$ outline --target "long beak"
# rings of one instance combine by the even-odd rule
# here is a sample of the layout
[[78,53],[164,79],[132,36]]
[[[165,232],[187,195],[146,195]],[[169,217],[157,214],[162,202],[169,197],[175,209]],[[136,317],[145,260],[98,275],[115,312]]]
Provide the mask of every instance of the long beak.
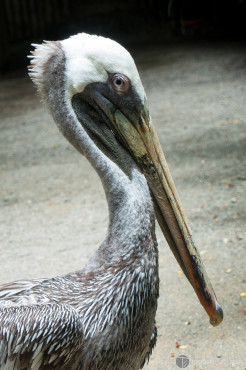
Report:
[[103,99],[103,105],[102,101],[98,102],[109,118],[114,129],[123,144],[129,151],[144,174],[151,190],[154,202],[157,219],[162,230],[172,251],[184,273],[194,289],[202,305],[206,311],[210,319],[210,323],[214,326],[219,325],[223,318],[223,311],[218,303],[212,286],[210,282],[200,256],[193,242],[191,234],[183,208],[177,192],[161,147],[160,143],[146,107],[136,107],[136,111],[126,117],[121,111],[115,108],[107,99]]

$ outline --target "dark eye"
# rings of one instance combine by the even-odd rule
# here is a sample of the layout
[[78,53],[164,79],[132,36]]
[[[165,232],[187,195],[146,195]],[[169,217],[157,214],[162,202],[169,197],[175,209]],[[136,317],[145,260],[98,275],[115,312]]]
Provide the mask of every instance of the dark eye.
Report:
[[112,87],[117,91],[123,91],[123,92],[128,90],[130,85],[130,83],[129,79],[125,75],[118,73],[117,73],[113,75],[112,74],[111,79]]
[[113,82],[115,87],[117,88],[121,88],[122,87],[124,83],[122,79],[118,77],[114,79]]

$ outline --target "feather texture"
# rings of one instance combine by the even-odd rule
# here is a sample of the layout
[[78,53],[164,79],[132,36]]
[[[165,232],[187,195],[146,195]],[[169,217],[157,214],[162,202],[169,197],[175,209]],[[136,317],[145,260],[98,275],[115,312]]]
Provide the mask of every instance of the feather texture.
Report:
[[[37,46],[33,54],[29,71],[30,75],[59,128],[67,139],[83,154],[87,157],[100,176],[106,193],[109,206],[109,227],[105,238],[95,255],[82,270],[58,277],[16,282],[0,286],[0,370],[36,369],[109,370],[136,370],[142,367],[154,347],[156,339],[155,317],[159,292],[158,261],[158,252],[155,234],[155,219],[152,201],[147,181],[129,153],[122,149],[120,153],[129,170],[127,174],[112,160],[100,150],[85,130],[72,107],[71,98],[72,94],[81,92],[90,82],[103,82],[108,72],[122,72],[130,76],[135,93],[141,101],[145,101],[145,94],[133,60],[127,51],[112,40],[82,34],[61,42],[47,42]],[[83,68],[88,68],[87,73],[83,73]],[[117,155],[117,148],[113,148]]]

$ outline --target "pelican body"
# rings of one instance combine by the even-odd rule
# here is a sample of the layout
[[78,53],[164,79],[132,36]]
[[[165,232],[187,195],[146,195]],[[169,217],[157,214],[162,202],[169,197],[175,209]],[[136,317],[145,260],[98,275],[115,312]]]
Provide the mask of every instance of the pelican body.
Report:
[[117,43],[109,39],[83,33],[62,41],[48,42],[38,45],[33,53],[29,73],[59,129],[78,151],[87,158],[100,176],[108,202],[109,222],[107,234],[95,254],[82,270],[58,277],[14,282],[0,286],[0,370],[20,369],[129,370],[140,369],[148,359],[156,342],[157,334],[155,319],[159,289],[158,264],[158,251],[155,233],[155,219],[156,217],[173,253],[214,325],[218,325],[222,319],[222,312],[192,239],[188,224],[169,171],[147,108],[147,99],[135,64],[129,53]]

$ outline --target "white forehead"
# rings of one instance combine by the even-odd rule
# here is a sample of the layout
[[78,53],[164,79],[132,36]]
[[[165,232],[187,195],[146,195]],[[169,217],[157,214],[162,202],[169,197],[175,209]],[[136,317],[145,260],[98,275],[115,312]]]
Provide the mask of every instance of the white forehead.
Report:
[[66,70],[67,84],[71,95],[82,91],[89,83],[96,82],[106,82],[108,78],[108,73],[121,73],[127,76],[130,80],[132,85],[140,97],[143,102],[145,98],[145,93],[134,61],[129,52],[118,43],[110,39],[98,36],[81,33],[61,41],[62,47],[65,53],[66,61]]

